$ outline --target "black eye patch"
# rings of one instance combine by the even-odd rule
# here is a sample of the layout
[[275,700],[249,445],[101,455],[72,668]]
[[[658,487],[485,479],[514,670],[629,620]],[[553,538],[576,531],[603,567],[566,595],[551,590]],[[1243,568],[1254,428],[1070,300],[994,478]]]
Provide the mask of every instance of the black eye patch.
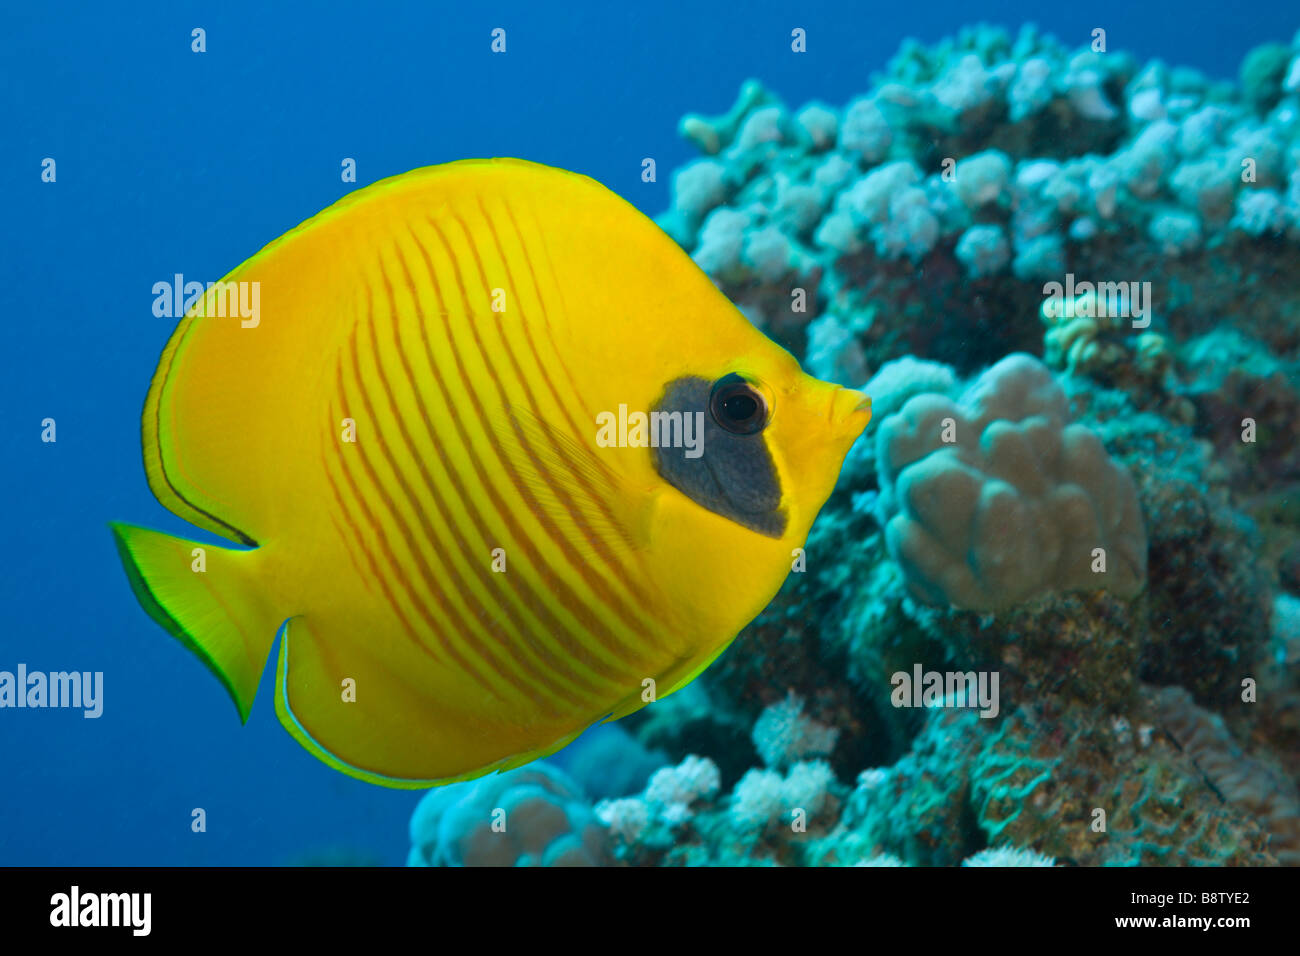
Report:
[[[761,430],[766,423],[767,406],[750,390],[743,388],[744,379],[731,374],[714,383],[700,377],[683,377],[668,383],[653,412],[690,414],[703,413],[703,454],[688,458],[686,447],[651,447],[654,465],[662,478],[702,507],[761,534],[775,538],[784,535],[788,516],[780,509],[781,483]],[[728,427],[720,425],[715,413],[721,414]]]

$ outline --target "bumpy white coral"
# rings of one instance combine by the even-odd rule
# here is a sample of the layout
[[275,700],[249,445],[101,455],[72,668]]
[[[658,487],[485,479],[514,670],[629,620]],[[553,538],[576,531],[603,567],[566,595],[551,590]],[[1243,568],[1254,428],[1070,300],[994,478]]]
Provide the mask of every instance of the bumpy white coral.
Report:
[[860,861],[853,865],[857,867],[904,867],[908,865],[897,857],[890,854],[880,854]]
[[698,246],[694,253],[694,258],[701,268],[713,275],[724,275],[735,270],[739,265],[744,246],[745,232],[750,225],[750,217],[745,213],[726,208],[717,208],[709,214],[700,233]]
[[742,260],[755,274],[765,281],[774,282],[784,277],[796,267],[798,260],[797,254],[791,242],[781,230],[774,226],[767,226],[750,232],[746,235],[742,253]]
[[1222,106],[1210,105],[1202,108],[1188,116],[1182,123],[1179,131],[1178,146],[1180,152],[1186,157],[1196,157],[1205,153],[1222,138],[1230,122],[1230,114]]
[[838,132],[839,121],[834,109],[819,103],[810,103],[799,110],[795,117],[796,122],[807,136],[815,149],[822,150],[834,145]]
[[907,187],[890,198],[888,220],[872,227],[871,234],[876,246],[877,253],[884,258],[894,259],[906,256],[914,260],[920,259],[933,248],[940,235],[940,222],[930,208],[926,193],[921,188]]
[[1252,236],[1277,235],[1284,232],[1288,224],[1287,211],[1282,197],[1274,190],[1261,189],[1241,193],[1237,198],[1232,226]]
[[720,786],[720,774],[717,766],[710,759],[691,755],[687,757],[677,766],[663,768],[655,772],[648,783],[645,793],[647,803],[664,807],[675,805],[688,807],[697,800],[707,800],[716,795]]
[[729,812],[732,819],[742,830],[756,830],[778,822],[794,822],[796,811],[802,811],[806,820],[816,818],[826,806],[835,778],[830,766],[823,761],[797,763],[786,776],[773,770],[751,769],[739,781],[733,791]]
[[710,211],[727,200],[729,193],[726,167],[720,162],[711,158],[702,158],[688,163],[676,172],[673,178],[673,192],[674,206],[696,224]]
[[748,115],[741,126],[732,149],[742,152],[755,150],[767,144],[777,144],[785,141],[787,124],[784,108],[774,105],[761,108]]
[[964,112],[978,107],[994,98],[1007,84],[1014,69],[1007,71],[989,70],[976,54],[965,54],[951,64],[932,86],[931,93],[938,102],[957,113]]
[[958,383],[956,374],[950,366],[937,362],[906,356],[889,362],[880,367],[863,389],[872,397],[873,413],[877,419],[882,420],[902,408],[906,401],[916,395],[928,392],[944,394],[954,390]]
[[595,815],[609,829],[612,834],[627,843],[635,843],[648,828],[651,822],[651,816],[645,800],[634,797],[600,801],[594,808]]
[[803,714],[804,702],[791,691],[786,699],[766,708],[755,723],[752,733],[752,738],[760,756],[767,767],[782,768],[808,757],[829,755],[832,751],[839,732],[836,728],[826,727]]
[[407,864],[413,866],[541,866],[606,865],[612,860],[607,831],[599,823],[576,783],[559,769],[540,761],[520,769],[430,791],[420,802],[410,822],[411,849]]
[[783,788],[784,797],[792,807],[802,809],[811,817],[816,817],[826,805],[835,777],[830,765],[823,760],[799,762],[790,769]]
[[1177,209],[1168,209],[1156,215],[1151,221],[1148,231],[1150,237],[1163,254],[1173,256],[1180,255],[1194,250],[1201,245],[1201,229],[1200,220],[1192,213]]
[[999,226],[988,224],[980,224],[972,227],[964,232],[955,249],[956,258],[964,265],[971,276],[977,278],[995,275],[1005,268],[1010,259],[1010,246],[1003,230]]
[[694,817],[704,804],[716,797],[720,787],[720,773],[717,765],[707,758],[687,756],[679,765],[660,768],[651,777],[642,795],[600,801],[594,808],[594,815],[621,844],[634,845],[656,827],[666,828],[670,832]]
[[1146,536],[1132,479],[1108,457],[1096,434],[1082,426],[1069,424],[1066,397],[1044,365],[1028,355],[1017,354],[1003,360],[983,374],[956,403],[941,395],[918,395],[882,423],[877,434],[877,466],[881,489],[878,507],[890,553],[903,570],[910,594],[923,602],[992,611],[1050,592],[1104,587],[1127,597],[1140,591],[1146,575]]
[[1012,264],[1013,274],[1022,279],[1051,279],[1065,273],[1065,260],[1064,243],[1058,235],[1039,235],[1027,239],[1017,238],[1015,242],[1015,256]]
[[780,773],[770,770],[750,769],[734,787],[730,809],[730,814],[737,824],[746,829],[758,828],[766,825],[782,813],[784,803],[783,792],[784,778]]
[[1054,859],[1031,850],[1008,847],[1001,847],[982,850],[962,862],[962,867],[1055,867]]
[[900,191],[921,181],[922,173],[918,166],[909,160],[889,163],[874,170],[854,182],[839,198],[839,207],[848,211],[862,224],[887,222],[892,199]]
[[811,374],[820,379],[856,388],[867,378],[867,367],[864,354],[854,329],[831,312],[810,322],[807,328],[808,341],[803,366]]
[[847,109],[839,131],[841,147],[846,151],[859,154],[869,163],[879,162],[887,154],[892,138],[892,131],[884,114],[874,100],[862,99],[854,102]]
[[1042,109],[1051,101],[1053,95],[1052,80],[1053,71],[1050,63],[1038,56],[1027,60],[1019,65],[1016,77],[1009,90],[1010,115],[1013,122],[1017,122],[1030,116]]
[[[771,286],[786,281],[781,270],[793,268],[802,277],[817,269],[825,296],[836,296],[834,259],[874,252],[881,259],[926,262],[954,247],[968,277],[980,278],[1010,273],[1028,283],[1060,278],[1073,260],[1065,244],[1086,245],[1105,237],[1149,237],[1164,255],[1186,255],[1218,247],[1221,241],[1266,236],[1300,243],[1300,85],[1295,58],[1274,84],[1277,101],[1266,115],[1194,71],[1152,63],[1142,70],[1123,52],[1072,51],[1030,29],[1012,38],[984,29],[932,51],[906,42],[883,82],[839,111],[814,102],[790,116],[774,97],[753,81],[745,85],[733,110],[712,120],[693,116],[682,129],[726,167],[692,165],[674,190],[674,208],[661,221],[705,269],[723,284]],[[971,131],[1002,112],[1034,142],[1064,118],[1082,134],[1076,156],[1018,156],[1018,168],[988,140],[970,140],[975,153],[962,152]],[[775,227],[792,240],[789,255],[766,239],[749,256],[733,233]],[[942,158],[917,143],[941,143],[957,162],[955,179]],[[726,205],[746,220],[710,217]],[[1112,154],[1101,155],[1106,142],[1117,143]]]
[[996,150],[988,150],[963,159],[956,165],[954,185],[961,200],[971,211],[995,202],[1006,195],[1011,175],[1011,163],[1005,154]]

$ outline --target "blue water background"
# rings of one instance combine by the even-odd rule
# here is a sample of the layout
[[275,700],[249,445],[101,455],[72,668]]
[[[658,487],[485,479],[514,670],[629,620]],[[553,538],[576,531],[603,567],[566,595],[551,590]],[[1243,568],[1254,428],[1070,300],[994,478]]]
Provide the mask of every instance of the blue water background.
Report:
[[[1244,52],[1264,40],[1289,41],[1300,19],[1295,5],[1187,2],[999,3],[600,3],[547,12],[539,3],[452,4],[314,3],[292,12],[272,3],[22,4],[10,1],[0,33],[0,264],[5,343],[0,393],[4,568],[0,575],[0,669],[104,671],[106,711],[97,721],[73,711],[0,710],[0,864],[282,864],[331,850],[393,865],[405,860],[407,820],[419,794],[375,788],[328,770],[295,744],[273,715],[270,667],[248,726],[242,727],[219,682],[141,612],[126,584],[104,522],[121,519],[204,538],[158,505],[147,489],[139,452],[139,407],[173,321],[153,317],[151,286],[180,272],[190,279],[215,280],[274,238],[354,188],[418,166],[475,156],[517,155],[590,174],[653,215],[665,207],[671,170],[694,154],[675,132],[684,111],[725,111],[745,78],[757,76],[794,107],[816,97],[838,106],[863,90],[906,35],[933,41],[977,19],[1016,28],[1028,19],[1075,45],[1103,26],[1112,47],[1234,78]],[[508,30],[508,54],[491,54],[489,32],[498,25]],[[808,30],[808,54],[789,52],[790,29]],[[342,157],[358,160],[357,186],[340,182]],[[657,159],[658,183],[641,182],[642,157]],[[40,182],[42,158],[57,159],[57,183]],[[207,30],[207,53],[190,52],[190,30]],[[40,442],[40,422],[57,419],[57,444]],[[191,810],[207,812],[207,832],[191,832]]]

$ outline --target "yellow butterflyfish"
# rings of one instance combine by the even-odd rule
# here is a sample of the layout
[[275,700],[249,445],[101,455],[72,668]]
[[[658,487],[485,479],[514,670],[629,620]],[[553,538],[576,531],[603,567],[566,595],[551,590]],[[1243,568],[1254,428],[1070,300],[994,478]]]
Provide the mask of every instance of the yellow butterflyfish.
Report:
[[[690,682],[776,594],[871,410],[867,396],[804,375],[794,358],[755,329],[674,242],[632,206],[588,177],[518,160],[470,160],[410,171],[353,193],[268,245],[195,302],[170,338],[148,391],[142,425],[145,466],[153,494],[173,513],[242,547],[216,547],[121,523],[111,526],[132,587],[149,616],[193,651],[221,679],[244,721],[278,633],[276,710],[287,730],[316,757],[353,776],[392,787],[429,787],[516,766],[561,748],[597,720],[622,717]],[[212,298],[257,282],[257,317],[228,317]]]

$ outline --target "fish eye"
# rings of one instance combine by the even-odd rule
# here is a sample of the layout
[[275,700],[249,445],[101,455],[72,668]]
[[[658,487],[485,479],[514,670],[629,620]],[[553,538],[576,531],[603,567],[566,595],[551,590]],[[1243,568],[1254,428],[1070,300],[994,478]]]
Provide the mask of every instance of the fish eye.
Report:
[[767,403],[762,393],[739,374],[731,373],[718,380],[712,388],[709,405],[711,415],[718,425],[731,433],[743,435],[755,434],[766,426],[768,415]]

